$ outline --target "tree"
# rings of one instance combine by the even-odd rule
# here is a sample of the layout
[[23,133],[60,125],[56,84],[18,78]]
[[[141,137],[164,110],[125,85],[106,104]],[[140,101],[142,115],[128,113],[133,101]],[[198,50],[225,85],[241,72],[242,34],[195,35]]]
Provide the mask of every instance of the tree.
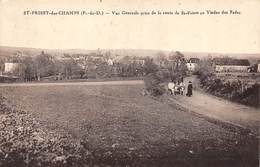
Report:
[[76,74],[82,75],[80,74],[81,68],[82,67],[79,67],[76,61],[71,58],[72,59],[66,60],[62,63],[62,67],[61,72],[65,77],[67,79],[71,79],[73,75],[78,75]]
[[4,60],[0,55],[0,71],[4,71],[4,63],[5,61]]
[[199,63],[199,67],[198,72],[200,75],[208,73],[206,74],[212,74],[214,73],[214,69],[212,63],[212,59],[211,57],[207,57],[202,59],[201,60]]
[[155,73],[159,70],[157,65],[154,63],[152,58],[148,57],[145,58],[144,67],[144,71],[146,75],[150,74],[151,73]]
[[112,75],[112,67],[107,64],[106,62],[102,62],[100,65],[99,63],[96,69],[96,72],[98,77],[106,78],[107,77],[111,77]]
[[25,78],[25,65],[20,63],[19,64],[14,70],[12,73],[12,75],[19,77],[21,79]]
[[171,52],[169,55],[169,63],[167,67],[170,72],[171,76],[171,79],[174,80],[179,79],[181,77],[185,76],[187,71],[186,61],[184,56],[181,52],[177,51],[175,52]]
[[22,63],[24,67],[24,80],[27,81],[32,81],[33,77],[34,79],[36,75],[37,70],[36,72],[37,69],[34,63],[32,58],[30,57],[25,57],[22,61]]
[[168,64],[168,61],[166,57],[167,57],[165,53],[161,51],[159,51],[156,55],[155,61],[156,61],[159,66],[159,67],[163,67]]
[[35,60],[33,61],[35,61],[35,65],[37,69],[37,75],[39,81],[41,77],[53,75],[55,74],[55,67],[52,56],[48,54],[45,54],[43,50],[40,55],[36,56]]

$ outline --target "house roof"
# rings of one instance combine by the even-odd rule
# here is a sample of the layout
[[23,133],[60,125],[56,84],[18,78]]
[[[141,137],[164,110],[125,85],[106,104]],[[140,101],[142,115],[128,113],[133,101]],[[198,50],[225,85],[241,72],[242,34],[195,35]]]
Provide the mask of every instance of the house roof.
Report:
[[214,58],[213,61],[216,65],[227,65],[242,66],[250,66],[250,64],[249,60],[245,59],[240,59],[224,58]]
[[198,58],[190,58],[188,61],[188,63],[197,63],[201,60]]

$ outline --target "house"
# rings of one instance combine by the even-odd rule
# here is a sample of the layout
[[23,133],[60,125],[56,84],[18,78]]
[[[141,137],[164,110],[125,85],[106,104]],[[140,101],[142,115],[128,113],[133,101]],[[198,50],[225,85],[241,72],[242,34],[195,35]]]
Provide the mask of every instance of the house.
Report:
[[248,60],[246,59],[241,59],[225,58],[216,58],[214,59],[213,60],[213,67],[214,67],[216,72],[248,72],[248,68],[250,67],[250,64]]
[[108,66],[109,64],[111,67],[114,63],[112,59],[111,58],[107,59]]
[[258,60],[256,60],[254,66],[255,67],[254,72],[256,72],[260,73],[260,59]]
[[199,64],[198,64],[200,60],[199,58],[190,58],[187,62],[186,64],[188,71],[193,71],[193,72],[197,70],[199,66]]
[[142,67],[145,63],[145,60],[141,58],[139,59],[132,59],[128,61],[132,64],[135,63],[141,65]]
[[123,57],[118,57],[114,58],[114,59],[113,61],[118,63],[127,64],[138,64],[143,66],[145,63],[145,58],[143,57],[129,56],[125,56]]
[[19,63],[7,62],[5,62],[4,68],[4,72],[7,73],[12,73],[19,67]]

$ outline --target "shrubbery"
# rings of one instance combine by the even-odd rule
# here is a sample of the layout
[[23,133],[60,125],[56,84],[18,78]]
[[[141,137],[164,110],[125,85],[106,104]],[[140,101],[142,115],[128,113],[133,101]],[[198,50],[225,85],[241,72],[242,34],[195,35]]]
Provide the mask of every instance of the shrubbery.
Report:
[[147,91],[148,91],[150,95],[155,96],[159,96],[164,94],[166,90],[165,91],[164,83],[166,82],[170,75],[168,70],[165,70],[159,69],[157,65],[153,63],[153,60],[149,58],[147,58],[145,62],[144,68],[145,70],[146,75],[144,80],[145,84],[145,87]]
[[[169,64],[165,67],[156,65],[151,58],[146,58],[144,65],[145,79],[144,79],[146,91],[151,95],[154,96],[158,96],[163,95],[166,91],[165,86],[169,80],[178,81],[182,79],[186,74],[187,69],[185,64],[184,63],[184,55],[180,55],[176,57],[172,57],[174,58],[174,62],[171,63],[173,64]],[[178,63],[181,62],[183,63]]]
[[151,73],[146,76],[144,80],[146,89],[152,96],[158,96],[164,94],[165,90],[164,86],[163,85],[164,80],[159,75],[158,76],[159,72],[155,73]]
[[239,97],[240,97],[239,99],[241,103],[256,107],[260,107],[260,86],[259,84],[255,84],[251,87],[246,89]]
[[260,85],[258,84],[253,84],[252,86],[248,85],[242,85],[242,82],[239,80],[231,80],[221,79],[216,77],[212,74],[204,72],[205,73],[200,73],[199,78],[200,76],[200,81],[201,85],[206,91],[211,93],[212,94],[217,96],[226,98],[232,101],[236,102],[255,107],[259,107],[260,99]]

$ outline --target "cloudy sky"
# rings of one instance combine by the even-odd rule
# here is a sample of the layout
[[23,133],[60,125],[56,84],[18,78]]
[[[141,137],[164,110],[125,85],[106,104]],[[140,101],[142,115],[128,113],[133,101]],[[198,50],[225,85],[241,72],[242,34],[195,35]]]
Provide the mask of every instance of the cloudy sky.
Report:
[[[13,46],[56,49],[148,49],[177,50],[183,51],[206,52],[252,53],[260,53],[260,0],[214,0],[210,1],[206,0],[133,0],[129,1],[117,0],[93,0],[89,1],[77,0],[72,1],[66,0],[0,0],[0,45],[5,46]],[[183,16],[171,15],[129,16],[121,15],[117,16],[110,14],[103,16],[48,16],[24,15],[23,12],[29,10],[52,10],[56,11],[77,10],[95,11],[100,10],[107,12],[118,11],[149,11],[206,11],[207,9],[219,11],[226,10],[236,10],[242,13],[239,15],[209,15]]]

